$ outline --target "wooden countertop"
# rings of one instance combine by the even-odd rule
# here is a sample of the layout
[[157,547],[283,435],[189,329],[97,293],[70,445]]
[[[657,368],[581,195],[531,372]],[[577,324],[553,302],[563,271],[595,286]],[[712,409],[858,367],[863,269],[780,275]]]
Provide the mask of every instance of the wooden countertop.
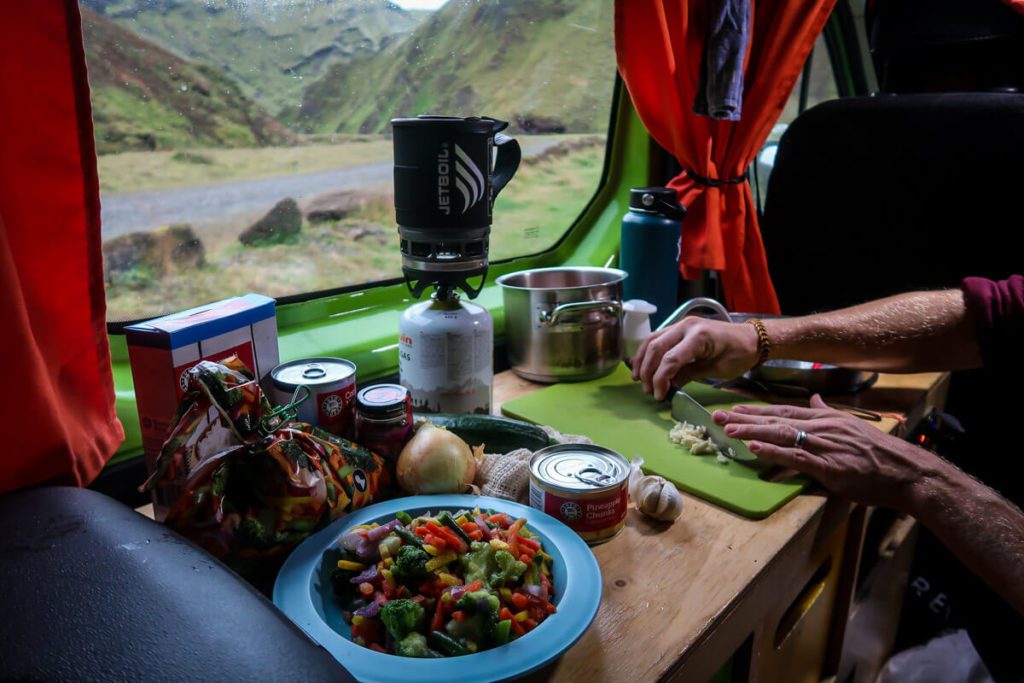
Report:
[[[812,547],[797,541],[809,534],[822,537],[846,519],[851,505],[815,491],[796,498],[763,521],[747,519],[686,494],[683,512],[674,524],[656,523],[630,508],[626,527],[617,537],[593,549],[603,572],[603,600],[593,627],[558,662],[535,675],[534,680],[616,681],[707,680],[750,635],[751,626],[779,602],[776,593],[792,588],[787,566],[805,561],[806,549],[787,553],[789,546]],[[882,375],[874,387],[854,397],[839,397],[836,402],[904,416],[912,424],[934,405],[943,405],[949,377],[939,372],[911,375]],[[537,390],[542,386],[505,372],[495,376],[494,393],[496,413],[503,402]],[[900,431],[902,422],[891,415],[876,424],[887,432]]]
[[[766,519],[758,521],[747,519],[686,494],[683,512],[674,524],[654,522],[630,507],[625,530],[608,542],[593,549],[603,573],[603,600],[595,622],[585,635],[556,663],[530,676],[531,680],[615,681],[706,680],[750,637],[752,627],[779,606],[780,596],[798,591],[805,580],[799,572],[817,540],[844,522],[852,506],[814,490],[799,496]],[[882,375],[874,387],[854,397],[837,397],[837,402],[901,416],[912,425],[932,406],[943,405],[949,377],[941,372],[910,375]],[[494,411],[499,414],[502,403],[544,387],[506,371],[494,377]],[[898,432],[905,421],[891,415],[876,424],[887,432]],[[138,512],[152,516],[152,506],[143,506]]]

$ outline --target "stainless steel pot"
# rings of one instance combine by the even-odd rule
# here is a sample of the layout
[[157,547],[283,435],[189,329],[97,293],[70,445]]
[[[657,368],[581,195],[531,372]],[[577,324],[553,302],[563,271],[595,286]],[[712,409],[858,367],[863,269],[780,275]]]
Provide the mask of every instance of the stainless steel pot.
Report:
[[619,269],[587,267],[560,267],[520,271],[499,277],[496,281],[503,289],[506,338],[509,362],[513,371],[524,378],[541,382],[578,381],[604,376],[614,370],[622,358],[622,282],[628,275]]

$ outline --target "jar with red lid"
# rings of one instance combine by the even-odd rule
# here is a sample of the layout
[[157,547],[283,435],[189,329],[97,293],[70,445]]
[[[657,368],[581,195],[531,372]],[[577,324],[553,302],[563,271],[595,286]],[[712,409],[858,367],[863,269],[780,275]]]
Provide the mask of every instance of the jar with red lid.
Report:
[[413,423],[411,399],[409,392],[405,387],[395,384],[381,384],[363,388],[357,393],[355,422],[356,442],[386,459],[390,465],[394,466],[403,447],[413,436]]

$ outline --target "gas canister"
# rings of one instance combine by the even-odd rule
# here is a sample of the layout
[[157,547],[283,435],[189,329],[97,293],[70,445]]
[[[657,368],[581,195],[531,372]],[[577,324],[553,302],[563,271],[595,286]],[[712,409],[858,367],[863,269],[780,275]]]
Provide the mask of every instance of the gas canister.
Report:
[[430,300],[412,305],[403,313],[399,327],[399,359],[400,383],[409,390],[414,411],[425,413],[490,413],[493,377],[493,321],[489,312],[483,307],[468,301],[461,301],[456,292],[440,287]]

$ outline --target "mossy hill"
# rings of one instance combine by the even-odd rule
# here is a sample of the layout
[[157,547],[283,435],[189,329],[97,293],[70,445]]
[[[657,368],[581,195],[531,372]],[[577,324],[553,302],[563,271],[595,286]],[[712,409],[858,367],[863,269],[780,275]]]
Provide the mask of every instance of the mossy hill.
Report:
[[99,153],[203,146],[222,147],[261,146],[286,143],[293,135],[260,106],[244,95],[237,83],[212,66],[191,63],[82,7],[83,29],[91,89],[96,140]]
[[392,41],[406,37],[428,14],[421,12],[409,12],[386,0],[188,0],[79,0],[82,4],[140,36],[157,44],[192,62],[212,65],[242,85],[244,92],[274,114],[286,106],[294,108],[301,100],[304,89],[326,73],[332,66],[375,54]]
[[613,3],[598,0],[481,0],[477,2],[448,1],[404,40],[396,40],[373,56],[330,67],[324,76],[306,89],[301,108],[285,109],[278,116],[298,131],[324,133],[371,133],[385,131],[391,117],[424,113],[483,114],[512,121],[516,128],[539,132],[601,132],[607,128],[615,70],[613,43]]

